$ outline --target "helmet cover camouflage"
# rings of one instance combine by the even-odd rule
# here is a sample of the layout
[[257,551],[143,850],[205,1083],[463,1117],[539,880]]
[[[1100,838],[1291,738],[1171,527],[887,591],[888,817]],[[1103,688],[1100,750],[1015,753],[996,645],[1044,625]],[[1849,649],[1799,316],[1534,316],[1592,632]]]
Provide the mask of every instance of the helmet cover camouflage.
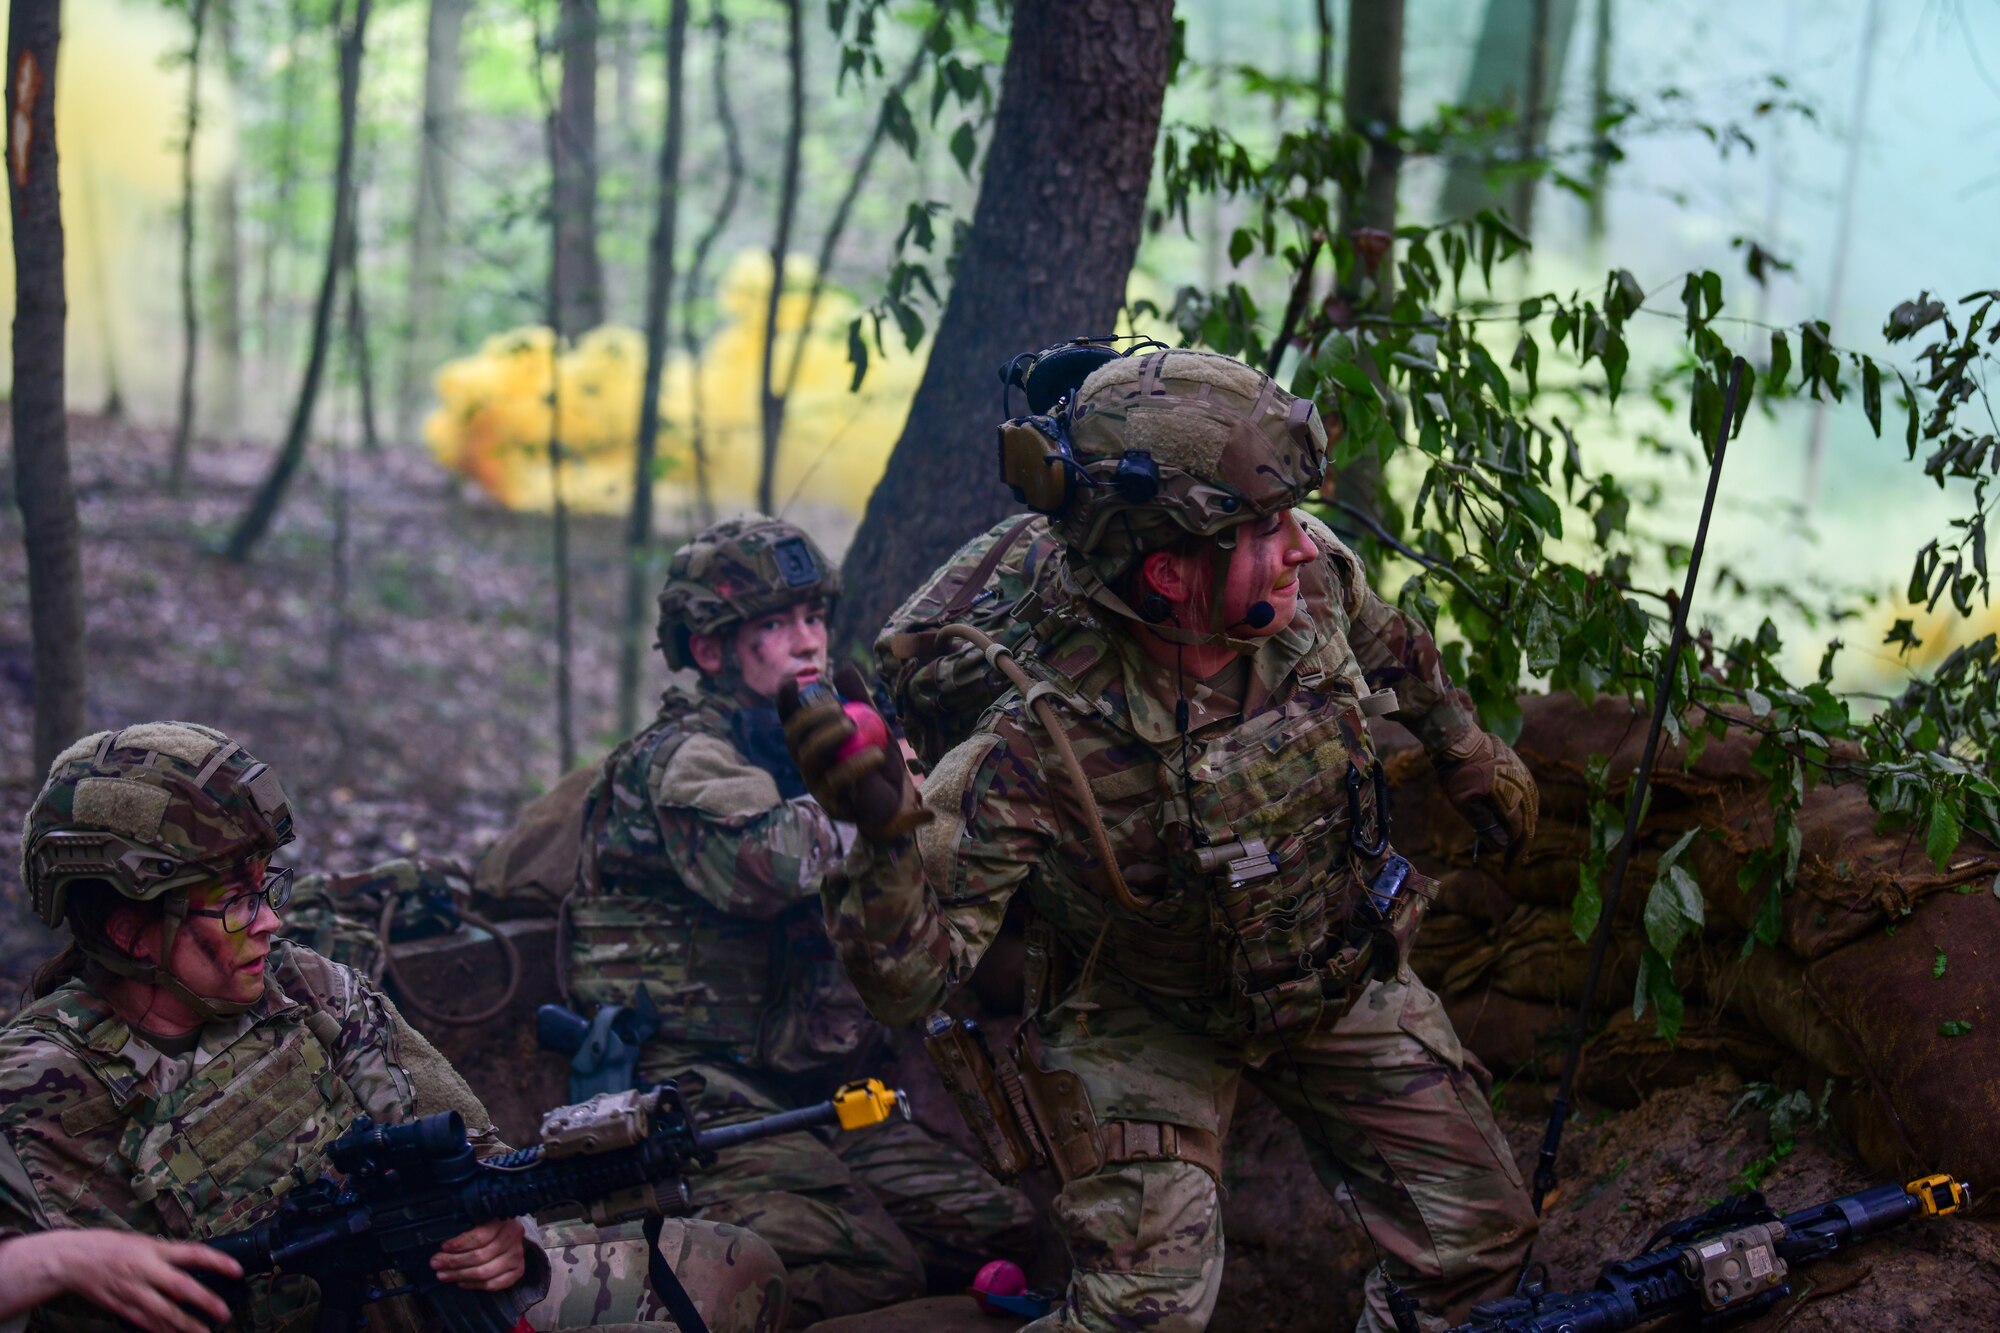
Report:
[[291,806],[274,772],[223,733],[194,723],[158,722],[88,735],[58,755],[24,822],[22,876],[35,912],[51,928],[62,921],[69,887],[79,880],[104,880],[125,898],[146,902],[212,881],[248,859],[267,855],[294,838]]
[[695,668],[690,646],[691,635],[716,635],[753,617],[817,598],[831,606],[840,593],[840,572],[801,528],[782,520],[751,513],[719,523],[698,534],[675,552],[670,562],[666,584],[659,595],[658,645],[669,666],[677,671]]
[[[1304,500],[1320,483],[1325,463],[1328,431],[1313,403],[1282,390],[1270,377],[1232,358],[1205,351],[1170,349],[1109,361],[1083,381],[1068,414],[1068,432],[1076,461],[1095,484],[1078,487],[1053,526],[1070,550],[1088,557],[1107,578],[1123,571],[1137,556],[1171,543],[1183,534],[1210,535],[1277,512]],[[1157,488],[1121,486],[1120,465],[1139,453],[1149,457],[1158,472]]]

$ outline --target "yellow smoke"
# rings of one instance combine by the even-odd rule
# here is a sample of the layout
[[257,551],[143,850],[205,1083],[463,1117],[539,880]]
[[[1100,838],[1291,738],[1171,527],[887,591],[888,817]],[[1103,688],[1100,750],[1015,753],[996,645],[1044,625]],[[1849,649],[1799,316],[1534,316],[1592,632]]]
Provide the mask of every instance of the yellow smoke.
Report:
[[[775,473],[774,498],[781,509],[795,494],[859,515],[882,473],[907,413],[928,349],[873,358],[861,392],[851,393],[845,334],[857,308],[851,297],[828,288],[805,335],[797,379],[789,398]],[[678,351],[670,356],[662,379],[657,496],[663,507],[687,506],[694,498],[693,414],[695,378],[699,374],[709,483],[718,508],[727,512],[753,503],[761,470],[760,390],[765,311],[772,271],[768,253],[751,251],[737,255],[720,282],[717,300],[723,322],[696,362]],[[509,508],[547,510],[554,494],[547,454],[551,415],[551,335],[545,327],[496,335],[474,355],[447,363],[435,377],[439,405],[425,425],[425,438],[442,466],[472,479]],[[628,328],[609,326],[590,332],[556,358],[559,437],[565,448],[564,498],[571,506],[590,512],[619,512],[629,506],[645,357],[643,336]],[[801,333],[813,270],[809,261],[792,258],[778,309],[774,375],[782,385]]]

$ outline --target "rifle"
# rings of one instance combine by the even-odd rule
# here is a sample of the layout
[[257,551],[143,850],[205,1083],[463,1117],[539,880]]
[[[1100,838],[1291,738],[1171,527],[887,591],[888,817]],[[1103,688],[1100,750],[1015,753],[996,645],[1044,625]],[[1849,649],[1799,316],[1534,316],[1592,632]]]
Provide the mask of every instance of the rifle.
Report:
[[1945,1216],[1970,1205],[1970,1188],[1947,1175],[1933,1175],[1902,1185],[1886,1184],[1780,1216],[1768,1208],[1761,1193],[1751,1192],[1656,1232],[1640,1256],[1606,1265],[1592,1290],[1550,1294],[1538,1283],[1527,1283],[1519,1295],[1475,1306],[1470,1320],[1449,1333],[1618,1333],[1673,1314],[1699,1315],[1705,1325],[1744,1318],[1764,1311],[1792,1293],[1787,1277],[1791,1268],[1829,1256],[1921,1216]]
[[[206,1239],[205,1243],[234,1257],[249,1276],[269,1273],[298,1274],[312,1279],[321,1293],[315,1333],[349,1333],[360,1324],[362,1306],[407,1293],[419,1296],[450,1333],[510,1333],[526,1311],[515,1294],[468,1291],[435,1279],[429,1262],[444,1242],[484,1222],[573,1205],[601,1226],[647,1217],[649,1242],[657,1239],[658,1217],[690,1211],[687,1170],[711,1164],[717,1152],[743,1143],[827,1124],[853,1130],[884,1122],[899,1105],[909,1115],[903,1095],[873,1079],[845,1085],[824,1103],[729,1125],[700,1129],[672,1081],[554,1109],[544,1117],[535,1146],[483,1160],[474,1157],[459,1112],[436,1113],[399,1125],[378,1125],[365,1115],[328,1147],[328,1159],[341,1177],[325,1176],[289,1191],[270,1218],[242,1231]],[[699,1315],[655,1249],[650,1273],[656,1291],[685,1333],[707,1333]],[[248,1295],[247,1283],[202,1274],[202,1279],[236,1306]],[[402,1277],[401,1285],[384,1285],[390,1272]]]

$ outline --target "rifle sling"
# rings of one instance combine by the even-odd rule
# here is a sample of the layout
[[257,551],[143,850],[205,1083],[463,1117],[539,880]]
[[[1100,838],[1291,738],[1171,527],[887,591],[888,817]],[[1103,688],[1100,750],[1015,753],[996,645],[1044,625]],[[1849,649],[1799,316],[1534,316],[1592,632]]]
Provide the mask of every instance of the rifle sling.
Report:
[[644,1223],[644,1232],[648,1247],[649,1278],[656,1296],[666,1308],[681,1333],[711,1333],[688,1293],[660,1251],[659,1242],[664,1218],[662,1214],[654,1213]]

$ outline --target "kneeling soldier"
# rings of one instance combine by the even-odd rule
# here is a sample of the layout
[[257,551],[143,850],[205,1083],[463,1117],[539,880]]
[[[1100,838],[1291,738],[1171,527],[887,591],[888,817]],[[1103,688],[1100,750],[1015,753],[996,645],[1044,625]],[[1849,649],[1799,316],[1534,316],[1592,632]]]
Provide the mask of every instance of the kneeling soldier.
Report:
[[[183,723],[152,723],[88,736],[59,755],[24,825],[23,883],[45,923],[68,925],[73,942],[36,975],[33,1001],[0,1030],[0,1330],[55,1330],[115,1328],[113,1314],[152,1330],[198,1333],[197,1315],[223,1319],[228,1309],[188,1275],[191,1268],[235,1274],[234,1262],[198,1242],[260,1223],[300,1181],[327,1171],[326,1148],[363,1115],[389,1125],[437,1111],[459,1111],[483,1156],[505,1150],[466,1082],[363,975],[275,937],[292,875],[268,861],[293,835],[291,808],[274,772],[220,732]],[[447,1242],[432,1263],[438,1277],[471,1290],[511,1293],[532,1328],[667,1320],[647,1280],[649,1256],[637,1232],[552,1227],[545,1250],[511,1219],[485,1223]],[[765,1333],[784,1321],[783,1266],[763,1242],[736,1227],[673,1219],[662,1226],[659,1248],[716,1332]],[[248,1316],[258,1328],[310,1329],[319,1294],[304,1278],[253,1278]]]

